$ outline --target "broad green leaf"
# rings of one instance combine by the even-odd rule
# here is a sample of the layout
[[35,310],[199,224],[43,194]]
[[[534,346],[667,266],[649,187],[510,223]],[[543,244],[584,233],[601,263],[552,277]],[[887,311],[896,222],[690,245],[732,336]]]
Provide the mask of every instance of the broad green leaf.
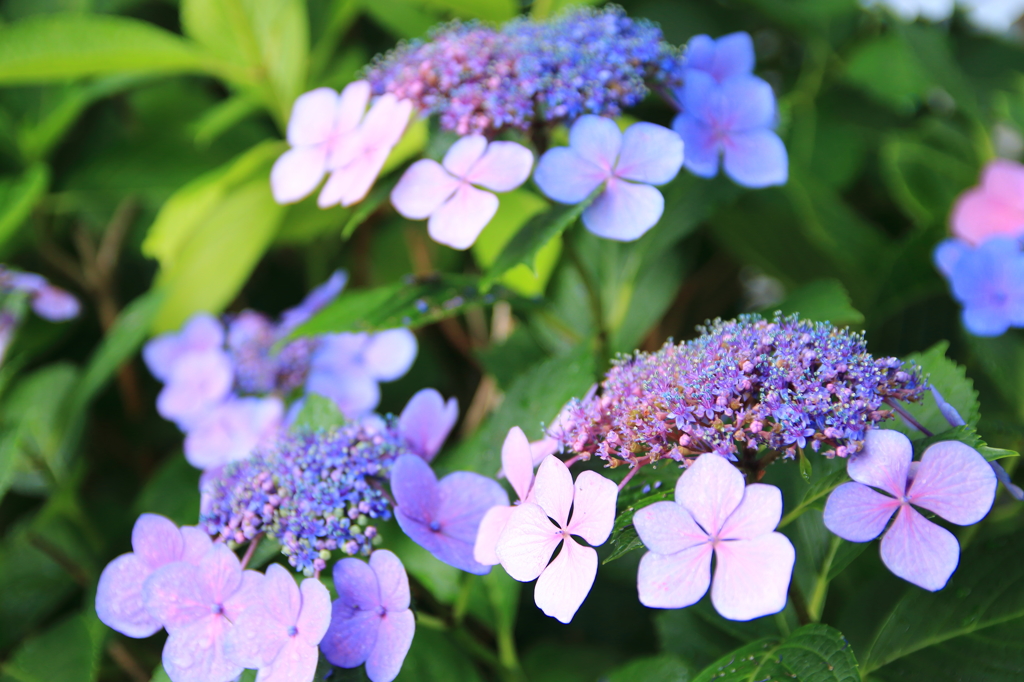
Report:
[[846,79],[880,102],[902,113],[911,113],[926,96],[932,84],[932,80],[925,66],[921,64],[915,52],[904,37],[897,33],[889,33],[855,48],[846,62]]
[[61,82],[69,79],[120,73],[216,73],[221,70],[219,63],[178,36],[147,22],[123,17],[83,13],[41,15],[3,26],[0,30],[0,84]]
[[536,0],[532,3],[531,10],[531,17],[538,20],[547,19],[554,16],[570,7],[593,5],[598,4],[599,0]]
[[15,235],[31,213],[36,204],[45,194],[49,185],[49,168],[44,164],[38,163],[29,167],[17,178],[0,178],[0,249]]
[[[1024,383],[1024,336],[1015,330],[1011,330],[998,337],[981,337],[965,334],[975,360],[985,371],[1004,399],[1016,408],[1015,413],[1019,419],[1024,418],[1024,392],[1020,391]],[[945,400],[950,400],[944,393]]]
[[398,182],[399,177],[397,175],[378,181],[365,199],[355,206],[350,212],[341,231],[341,238],[345,240],[349,239],[358,227],[368,220],[379,208],[388,202],[391,191]]
[[291,426],[291,430],[298,432],[323,430],[345,425],[346,420],[334,401],[316,393],[307,393],[304,398],[304,402],[302,407]]
[[860,682],[861,678],[855,657],[844,637],[836,630],[825,625],[812,624],[801,627],[782,640],[762,640],[743,647],[720,659],[693,678],[694,682],[781,682],[791,680],[802,682]]
[[200,503],[199,481],[201,472],[190,465],[179,452],[166,457],[144,486],[134,503],[133,510],[136,514],[153,513],[164,515],[180,525],[192,525],[198,522]]
[[[941,393],[945,401],[955,409],[968,425],[976,426],[980,415],[980,406],[978,400],[978,394],[971,379],[967,377],[965,369],[945,356],[949,345],[948,341],[940,341],[926,351],[908,355],[905,362],[920,366],[923,377]],[[905,408],[917,422],[934,434],[945,432],[952,427],[941,413],[933,395],[930,391],[925,391],[921,402],[906,404]],[[913,439],[922,436],[921,432],[897,415],[894,421],[887,422],[886,426],[900,431]]]
[[612,552],[601,562],[605,564],[620,558],[630,552],[644,547],[633,524],[633,518],[637,510],[658,502],[674,499],[674,488],[670,487],[642,498],[624,508],[616,517],[609,543]]
[[607,678],[608,682],[688,682],[691,678],[692,673],[689,667],[677,657],[670,654],[663,654],[644,658],[638,658],[618,668],[610,673]]
[[931,445],[937,442],[953,440],[959,441],[978,451],[988,461],[993,461],[1009,457],[1016,457],[1020,454],[1011,450],[990,447],[980,436],[972,425],[965,425],[946,430],[924,439],[914,441],[914,449],[918,455]]
[[396,681],[397,682],[481,682],[482,679],[472,661],[463,650],[452,642],[450,634],[429,629],[418,624],[416,635]]
[[[384,177],[421,153],[427,145],[430,135],[428,120],[414,114],[412,118],[408,123],[407,127],[399,141],[391,151],[380,171],[380,177]],[[398,182],[396,177],[393,182]]]
[[92,682],[97,679],[103,640],[107,630],[90,610],[68,617],[43,633],[25,641],[2,668],[4,682],[15,680],[19,682],[43,682],[50,681],[71,682]]
[[897,28],[915,56],[918,64],[926,71],[932,82],[943,89],[951,96],[957,107],[974,117],[982,115],[969,77],[961,67],[959,55],[955,54],[949,32],[942,27],[928,24],[901,24]]
[[[501,195],[499,209],[472,246],[473,256],[482,269],[488,269],[499,256],[502,250],[526,222],[550,206],[548,202],[533,192],[522,189]],[[561,236],[557,236],[539,249],[532,264],[520,263],[502,275],[499,281],[513,291],[528,298],[542,295],[557,263],[562,249]]]
[[318,208],[315,195],[288,207],[274,245],[304,246],[328,235],[336,235],[348,221],[361,204],[355,210],[337,206],[326,209]]
[[782,302],[761,312],[768,318],[777,310],[785,315],[796,313],[802,318],[817,321],[828,321],[839,326],[861,324],[864,320],[863,314],[854,308],[845,287],[837,279],[817,280],[817,281],[804,285],[789,293]]
[[428,32],[430,28],[443,19],[442,15],[432,9],[425,8],[422,3],[415,0],[389,0],[389,2],[366,2],[363,7],[367,15],[387,31],[399,39],[407,39],[421,37]]
[[452,13],[458,18],[471,19],[479,19],[496,22],[506,21],[514,17],[519,12],[519,3],[514,0],[418,0],[419,4],[434,11]]
[[781,518],[779,525],[780,529],[784,527],[801,516],[804,512],[810,509],[823,509],[827,497],[836,487],[849,480],[845,465],[829,473],[822,472],[821,477],[811,483],[807,488],[801,500]]
[[197,120],[192,125],[196,145],[200,147],[207,147],[228,130],[241,121],[253,115],[259,111],[259,104],[250,97],[243,95],[232,95],[211,107]]

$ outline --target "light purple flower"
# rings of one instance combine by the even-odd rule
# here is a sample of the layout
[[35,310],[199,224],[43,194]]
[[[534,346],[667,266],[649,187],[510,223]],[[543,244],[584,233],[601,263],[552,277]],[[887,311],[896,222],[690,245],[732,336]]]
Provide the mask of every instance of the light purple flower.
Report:
[[69,320],[78,316],[80,312],[80,304],[77,298],[68,292],[58,287],[49,284],[39,289],[31,299],[31,305],[34,312],[39,316],[47,320],[56,322]]
[[399,431],[412,451],[430,462],[440,450],[456,422],[459,414],[457,399],[453,397],[446,402],[441,394],[433,388],[427,388],[419,391],[409,400],[399,417],[398,424]]
[[280,156],[271,170],[271,188],[276,201],[283,204],[296,202],[307,196],[319,185],[340,147],[353,137],[366,109],[371,93],[367,81],[357,81],[347,85],[340,95],[329,87],[318,88],[300,95],[294,103],[287,129],[287,139],[292,148]]
[[839,486],[830,496],[823,511],[826,528],[850,542],[867,542],[881,535],[894,512],[897,516],[881,540],[881,559],[894,574],[927,590],[936,591],[944,587],[959,562],[959,545],[953,534],[925,518],[915,507],[925,509],[957,525],[971,525],[983,519],[993,504],[997,483],[996,475],[983,457],[970,447],[958,441],[942,441],[927,447],[919,462],[912,462],[913,448],[907,436],[891,430],[873,430],[868,432],[863,450],[848,462],[847,471],[853,481]]
[[283,337],[305,322],[337,297],[347,284],[348,276],[344,270],[336,270],[328,280],[312,290],[299,305],[284,311],[281,315],[277,330],[278,336]]
[[484,191],[481,187],[497,192],[508,192],[520,186],[528,179],[533,163],[533,155],[528,149],[514,142],[500,141],[489,143],[483,135],[468,135],[457,140],[447,152],[441,164],[431,159],[421,159],[409,167],[391,193],[391,203],[403,217],[415,220],[428,219],[428,232],[434,241],[461,250],[469,248],[497,212],[499,201],[493,193]]
[[143,597],[143,584],[158,569],[173,562],[181,561],[196,563],[212,547],[208,534],[194,527],[177,528],[168,518],[153,514],[143,514],[137,519],[132,532],[133,552],[124,554],[111,561],[104,569],[98,581],[95,604],[98,617],[107,626],[130,637],[143,638],[152,635],[162,627],[161,622],[146,610]]
[[225,641],[233,625],[246,610],[260,603],[259,587],[264,577],[255,571],[243,571],[237,556],[222,543],[212,547],[197,564],[174,562],[160,568],[145,582],[143,590],[146,608],[166,629],[169,635],[164,647],[162,659],[164,668],[172,682],[227,682],[238,676],[245,668],[226,657]]
[[946,240],[937,247],[934,257],[937,268],[949,279],[953,295],[963,307],[962,322],[969,332],[978,336],[999,336],[1012,327],[1024,327],[1024,254],[1018,241],[1007,237],[997,236],[988,239],[975,248],[959,240]]
[[344,558],[335,565],[333,575],[339,598],[334,601],[330,626],[321,643],[321,649],[329,662],[342,668],[353,668],[365,663],[367,676],[373,682],[391,682],[398,674],[411,645],[415,628],[415,620],[410,609],[410,595],[407,575],[401,561],[389,550],[376,550],[370,557],[369,564],[354,558]]
[[714,177],[719,171],[719,157],[724,155],[724,168],[727,175],[740,185],[756,188],[785,184],[788,178],[788,155],[784,144],[773,128],[777,118],[775,97],[770,85],[760,78],[750,75],[735,75],[719,83],[712,75],[697,69],[690,69],[681,95],[683,111],[673,122],[673,128],[682,138],[686,147],[685,165],[690,172],[701,177]]
[[545,195],[557,202],[565,204],[578,204],[603,184],[604,189],[582,215],[584,225],[593,233],[605,238],[630,242],[640,237],[658,222],[664,210],[664,197],[651,185],[663,185],[676,177],[683,162],[683,143],[679,136],[669,129],[647,122],[635,123],[622,134],[614,121],[594,115],[584,115],[573,124],[569,133],[569,146],[550,149],[541,157],[534,174],[534,180]]
[[177,358],[156,401],[157,412],[163,417],[174,422],[184,430],[190,429],[209,414],[210,410],[223,401],[230,393],[234,377],[234,368],[227,353],[219,349],[183,354]]
[[256,448],[270,442],[278,431],[282,423],[284,409],[281,400],[275,397],[260,398],[244,397],[230,399],[216,406],[189,430],[184,441],[184,454],[189,463],[199,469],[209,469],[249,457]]
[[396,503],[395,515],[402,530],[413,540],[443,562],[467,572],[482,575],[491,569],[474,559],[474,546],[481,521],[485,513],[492,507],[509,503],[507,494],[496,481],[472,472],[453,472],[439,481],[427,462],[417,455],[407,454],[398,458],[391,471],[391,489]]
[[[596,577],[598,558],[595,550],[578,542],[573,536],[583,537],[591,546],[601,545],[608,539],[614,524],[617,487],[614,482],[593,471],[583,471],[574,482],[567,466],[552,455],[541,462],[531,493],[532,498],[513,510],[498,541],[496,553],[502,565],[512,578],[522,582],[537,580],[534,592],[535,603],[545,614],[565,623],[570,622],[589,592]],[[560,542],[563,547],[552,561],[552,554]]]
[[149,341],[143,348],[143,359],[153,375],[165,383],[169,381],[174,368],[182,357],[194,353],[200,353],[222,349],[224,342],[224,328],[216,318],[206,313],[201,313],[192,317],[179,332],[163,334]]
[[377,333],[344,333],[321,336],[319,347],[312,358],[306,390],[332,399],[347,418],[356,419],[373,410],[380,401],[379,382],[396,380],[407,372],[416,358],[417,344],[415,336],[408,329],[400,328]]
[[326,633],[331,620],[331,599],[327,588],[317,579],[307,578],[298,586],[290,572],[279,564],[270,564],[258,589],[256,603],[241,614],[225,637],[225,650],[228,658],[247,668],[258,669],[257,682],[309,682],[313,679],[319,656],[318,646]]
[[[782,510],[782,496],[778,487],[756,483],[745,487],[743,475],[723,457],[710,453],[702,455],[680,476],[675,489],[675,502],[658,502],[637,511],[632,521],[644,545],[650,550],[641,560],[638,575],[638,589],[640,602],[651,608],[682,608],[698,602],[711,584],[711,601],[718,613],[730,620],[744,621],[778,612],[784,609],[796,553],[789,539],[774,530],[780,521]],[[711,573],[712,554],[717,558],[713,584]]]
[[684,77],[689,75],[690,70],[703,71],[720,83],[735,76],[750,75],[753,71],[756,62],[753,41],[749,33],[743,32],[735,32],[716,39],[704,34],[693,36],[687,44],[686,53],[686,69]]
[[[510,429],[503,444],[501,453],[502,470],[518,496],[517,505],[532,500],[532,490],[534,482],[533,455],[531,444],[519,426]],[[501,562],[496,552],[499,539],[516,507],[515,505],[493,507],[486,512],[480,524],[474,548],[474,559],[483,565],[495,565]]]

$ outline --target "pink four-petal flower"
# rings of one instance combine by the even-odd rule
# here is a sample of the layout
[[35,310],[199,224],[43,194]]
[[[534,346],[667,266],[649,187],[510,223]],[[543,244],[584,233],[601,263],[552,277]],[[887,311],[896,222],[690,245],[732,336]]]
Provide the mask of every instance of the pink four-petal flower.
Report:
[[[501,455],[502,469],[517,495],[519,504],[532,500],[531,494],[534,482],[533,461],[531,444],[520,427],[516,426],[510,429],[503,444]],[[516,507],[515,505],[499,505],[488,510],[481,521],[474,549],[474,558],[483,565],[495,565],[501,562],[496,552],[498,541]]]
[[1016,239],[1024,235],[1024,165],[1012,160],[997,159],[990,162],[983,172],[980,185],[972,188],[962,194],[956,202],[951,216],[952,232],[958,237],[976,246],[992,236],[1004,236]]
[[528,149],[514,142],[499,141],[489,143],[482,135],[468,135],[457,140],[448,151],[441,163],[428,159],[422,159],[412,164],[391,193],[392,204],[402,216],[415,220],[428,219],[428,232],[433,240],[459,250],[468,249],[497,212],[499,201],[493,193],[482,190],[478,186],[497,192],[508,192],[522,185],[528,179],[533,163],[533,155]]
[[[546,614],[564,623],[570,622],[591,589],[596,576],[598,558],[595,550],[578,542],[572,536],[580,536],[593,546],[601,545],[608,539],[614,523],[617,488],[614,482],[593,471],[583,471],[574,482],[568,467],[555,457],[548,457],[540,464],[531,494],[533,498],[513,510],[497,544],[496,553],[502,565],[512,578],[522,582],[537,580],[534,593],[537,606]],[[563,547],[552,561],[550,557],[560,542]]]
[[[778,487],[756,483],[745,487],[743,475],[722,456],[706,454],[699,457],[678,479],[674,502],[658,502],[637,511],[632,522],[648,551],[641,560],[638,576],[639,600],[646,606],[657,608],[682,608],[696,603],[711,588],[711,600],[718,613],[727,619],[743,621],[778,612],[784,608],[796,553],[789,539],[774,530],[780,521],[782,510],[782,496]],[[712,585],[711,566],[713,553],[717,561]]]
[[839,486],[829,497],[824,512],[825,526],[835,534],[851,542],[867,542],[879,536],[895,512],[896,518],[882,539],[880,551],[883,562],[896,575],[927,590],[936,591],[945,586],[959,562],[959,545],[953,534],[925,518],[914,506],[928,510],[957,525],[970,525],[978,522],[988,513],[994,501],[997,479],[991,467],[979,453],[959,441],[942,441],[927,448],[919,462],[912,462],[913,446],[907,437],[895,431],[877,429],[868,432],[863,450],[848,462],[847,471],[853,481]]

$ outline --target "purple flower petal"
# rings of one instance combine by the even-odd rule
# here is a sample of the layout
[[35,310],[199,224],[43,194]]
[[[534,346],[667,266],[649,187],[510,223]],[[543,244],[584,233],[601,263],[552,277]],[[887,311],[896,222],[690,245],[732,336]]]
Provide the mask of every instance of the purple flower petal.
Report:
[[168,381],[175,365],[185,355],[196,352],[205,352],[220,349],[224,343],[224,329],[220,322],[212,315],[201,313],[192,317],[180,332],[161,335],[148,342],[143,349],[143,359],[153,375],[162,381]]
[[411,645],[415,630],[415,618],[410,610],[389,612],[381,619],[375,644],[366,661],[366,673],[371,682],[391,682],[398,674]]
[[468,572],[485,573],[490,569],[473,560],[473,551],[479,526],[485,513],[492,507],[510,505],[507,493],[495,480],[471,472],[454,472],[443,478],[438,485],[439,503],[433,519],[440,524],[441,534],[456,541],[452,548],[456,550],[455,556],[448,554],[437,558]]
[[622,147],[623,137],[616,123],[611,119],[593,115],[583,115],[571,127],[569,133],[569,140],[570,146],[580,158],[591,163],[606,172],[610,172],[614,169]]
[[228,682],[240,675],[244,668],[227,658],[223,644],[227,633],[232,626],[224,617],[211,615],[194,622],[170,634],[163,649],[162,661],[164,668],[172,682]]
[[485,153],[488,146],[488,141],[483,135],[471,134],[459,138],[447,151],[442,161],[443,168],[459,179],[464,179],[473,167]]
[[795,551],[791,542],[781,533],[773,532],[756,538],[718,543],[715,548],[716,564],[714,579],[711,589],[711,598],[716,610],[724,617],[731,620],[744,621],[779,612],[785,607],[789,585],[795,560]]
[[722,147],[712,128],[692,115],[683,113],[677,116],[673,122],[673,128],[683,140],[685,149],[684,164],[689,172],[700,177],[712,178],[718,174]]
[[365,562],[355,558],[344,558],[337,562],[333,570],[333,579],[339,598],[335,603],[342,603],[345,607],[363,611],[376,611],[377,607],[381,606],[379,585],[376,574],[370,566]]
[[788,179],[788,154],[785,146],[780,137],[772,130],[763,129],[746,132],[733,132],[724,143],[724,167],[726,174],[738,184],[750,188],[761,188],[785,184]]
[[298,202],[313,192],[322,180],[326,171],[327,155],[327,147],[319,146],[297,147],[284,152],[275,162],[271,169],[270,182],[274,200],[280,204],[288,204]]
[[458,250],[464,250],[470,247],[497,212],[499,205],[497,197],[492,193],[478,189],[468,184],[461,184],[452,197],[438,208],[430,217],[428,223],[428,232],[432,240]]
[[618,489],[614,482],[594,471],[584,471],[578,475],[574,484],[573,511],[571,520],[565,528],[566,532],[583,537],[591,546],[598,546],[604,543],[610,535],[614,525],[616,504]]
[[[143,592],[146,609],[171,633],[208,616],[211,612],[211,603],[200,582],[197,566],[182,562],[174,562],[159,569],[144,583]],[[218,546],[229,552],[226,547]]]
[[248,458],[259,445],[270,440],[280,427],[283,417],[283,406],[279,398],[233,398],[216,407],[185,436],[184,453],[189,463],[198,468],[207,469]]
[[606,188],[582,214],[583,223],[591,232],[601,237],[618,241],[632,241],[642,236],[660,220],[664,209],[664,198],[658,190],[649,185],[639,184],[613,178],[607,181]]
[[257,678],[258,682],[309,682],[313,679],[319,659],[319,654],[317,646],[308,644],[297,637],[288,638],[270,663],[260,668]]
[[339,94],[331,88],[321,87],[305,93],[296,98],[292,108],[287,130],[287,140],[293,146],[302,146],[319,145],[327,141],[334,130],[339,100]]
[[392,468],[390,480],[391,490],[396,502],[397,510],[401,510],[401,514],[408,519],[428,526],[434,519],[440,500],[436,476],[431,468],[422,458],[412,455],[403,455],[397,459]]
[[505,528],[497,544],[496,552],[504,569],[513,578],[521,582],[527,582],[537,579],[548,564],[554,550],[563,538],[559,529],[551,523],[545,510],[535,503],[525,503],[513,509]]
[[265,667],[272,663],[290,639],[285,626],[269,615],[265,609],[256,607],[248,610],[241,615],[226,632],[224,638],[224,654],[227,659],[243,667],[253,669]]
[[406,374],[413,364],[417,353],[418,347],[415,335],[407,329],[397,328],[372,334],[364,351],[365,364],[375,378],[379,381],[393,381]]
[[288,570],[278,564],[272,564],[267,568],[261,590],[262,598],[261,603],[271,617],[280,623],[293,626],[297,621],[302,608],[302,597],[298,586]]
[[556,147],[549,150],[542,155],[534,172],[534,180],[543,193],[552,200],[565,204],[577,204],[586,198],[611,175],[610,170],[604,169],[584,159],[574,150],[568,147]]
[[970,525],[978,522],[987,515],[994,501],[997,484],[996,476],[989,464],[977,451],[958,441],[944,441],[932,445],[923,452],[920,464],[907,491],[907,497],[911,503],[932,511],[948,521],[960,525]]
[[951,238],[940,242],[933,254],[933,259],[937,268],[945,277],[950,278],[956,264],[964,254],[969,252],[971,248],[969,244],[959,239]]
[[381,549],[373,552],[370,557],[369,565],[377,577],[381,605],[390,612],[408,609],[410,605],[410,594],[408,577],[403,564],[395,554],[388,550]]
[[877,488],[899,499],[904,495],[912,454],[912,445],[905,435],[891,430],[871,429],[866,434],[863,448],[861,452],[851,457],[847,465],[847,472],[854,481]]
[[366,80],[359,80],[348,84],[341,92],[338,102],[335,117],[335,127],[334,132],[339,135],[348,133],[356,129],[366,112],[371,93],[371,86]]
[[708,542],[708,537],[704,530],[695,522],[689,512],[676,502],[664,501],[655,503],[636,511],[633,518],[633,523],[643,544],[654,553],[666,555],[673,554]]
[[772,485],[755,483],[745,487],[742,501],[726,520],[720,531],[720,537],[726,539],[751,539],[771,533],[776,527],[781,519],[783,502],[780,489]]
[[547,457],[539,466],[533,486],[533,501],[541,507],[545,513],[563,528],[568,524],[569,516],[573,501],[574,490],[572,476],[568,468],[562,461],[555,457]]
[[96,612],[101,622],[121,633],[134,638],[143,638],[151,636],[161,629],[162,624],[146,610],[143,597],[143,585],[154,570],[137,555],[129,553],[117,557],[105,567],[98,581],[95,604]]
[[886,566],[896,575],[929,591],[937,591],[945,585],[959,563],[959,546],[955,537],[947,530],[931,522],[909,506],[903,506],[881,542],[881,557]]
[[168,381],[157,398],[157,409],[160,415],[187,428],[208,413],[209,409],[225,398],[230,392],[234,376],[234,370],[229,356],[221,349],[205,352],[190,353],[179,358],[170,374]]
[[689,606],[700,600],[707,591],[711,581],[712,544],[706,541],[671,554],[648,552],[642,557],[638,572],[638,592],[640,602],[649,608],[681,608]]
[[850,481],[840,486],[829,495],[824,512],[824,524],[831,532],[851,542],[866,542],[872,540],[881,534],[892,515],[900,505],[897,499],[882,494],[860,483]]
[[65,321],[77,317],[80,312],[81,307],[77,298],[68,292],[58,287],[51,285],[46,285],[36,292],[31,298],[31,305],[34,312],[44,319],[55,322]]
[[750,74],[755,66],[755,54],[752,38],[748,32],[736,32],[721,37],[715,40],[706,35],[693,36],[688,43],[686,55],[688,69],[696,69],[707,72],[720,82],[734,76]]
[[405,172],[391,192],[390,199],[393,206],[402,216],[414,220],[424,220],[436,211],[447,201],[461,184],[458,178],[454,177],[437,162],[431,159],[421,159],[412,164]]
[[299,305],[284,311],[281,316],[281,320],[277,330],[278,336],[284,336],[305,322],[336,298],[347,284],[348,276],[344,270],[336,270],[325,282],[312,290]]
[[563,623],[569,623],[589,593],[596,576],[598,562],[596,550],[584,546],[570,538],[566,538],[559,553],[538,578],[534,591],[536,605],[547,615],[556,619]]
[[676,502],[682,505],[692,516],[695,521],[709,534],[717,534],[730,516],[743,500],[745,487],[742,473],[721,456],[712,453],[699,456],[680,477],[676,484],[675,495]]
[[529,177],[533,164],[533,155],[531,151],[518,143],[505,141],[491,142],[484,154],[472,167],[465,177],[466,181],[486,188],[496,192],[508,192],[522,185]]
[[441,394],[433,388],[419,390],[407,403],[398,420],[398,428],[411,449],[429,462],[440,450],[458,418],[458,400],[453,397],[446,402]]
[[354,668],[366,662],[376,643],[380,627],[381,617],[376,611],[356,610],[346,605],[339,599],[334,602],[330,626],[319,647],[329,662],[342,668]]
[[492,566],[502,562],[497,554],[497,544],[513,512],[517,507],[511,506],[495,506],[487,511],[481,521],[474,546],[474,559],[479,563],[486,566]]
[[132,529],[132,545],[134,553],[147,564],[154,569],[181,558],[183,554],[185,547],[181,532],[175,524],[165,517],[155,514],[146,513],[139,516]]
[[646,122],[632,124],[622,135],[622,150],[615,168],[615,175],[626,180],[654,185],[663,185],[675,178],[683,164],[684,152],[683,142],[678,133],[662,126]]
[[301,611],[296,622],[297,635],[308,644],[314,647],[322,640],[329,626],[331,618],[331,603],[330,594],[325,586],[318,579],[308,578],[302,581],[300,588],[302,603]]
[[195,527],[186,526],[181,528],[180,532],[184,542],[184,550],[180,560],[197,565],[212,547],[212,541],[209,535],[204,531]]

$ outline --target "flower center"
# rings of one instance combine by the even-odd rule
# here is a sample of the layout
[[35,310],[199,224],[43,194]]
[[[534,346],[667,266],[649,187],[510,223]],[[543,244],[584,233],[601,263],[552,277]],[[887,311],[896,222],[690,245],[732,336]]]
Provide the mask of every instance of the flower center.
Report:
[[293,625],[288,628],[287,633],[289,637],[294,637],[297,635],[298,631],[297,627]]
[[441,528],[441,524],[437,521],[431,521],[428,527],[431,531],[435,532],[440,532]]
[[222,615],[224,612],[224,608],[222,604],[214,603],[211,608],[212,613],[216,615]]

